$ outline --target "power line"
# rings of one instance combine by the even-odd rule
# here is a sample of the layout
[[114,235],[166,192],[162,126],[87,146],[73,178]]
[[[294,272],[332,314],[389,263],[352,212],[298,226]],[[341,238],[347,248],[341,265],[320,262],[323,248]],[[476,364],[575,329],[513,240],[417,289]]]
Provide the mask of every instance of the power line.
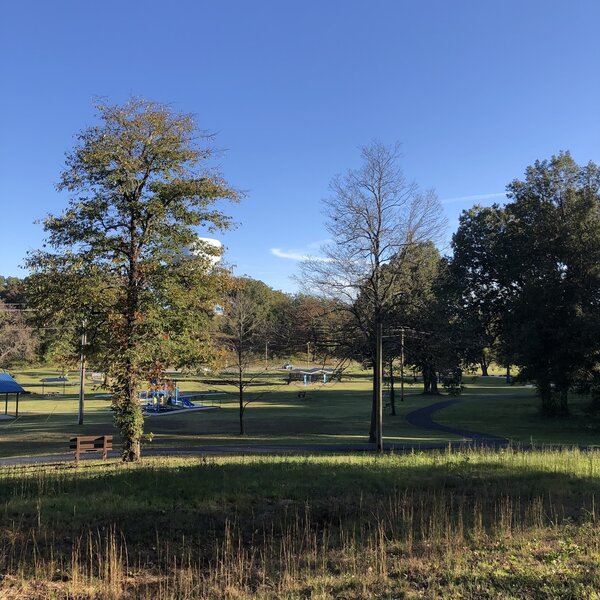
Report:
[[0,331],[23,332],[28,332],[40,330],[68,330],[73,329],[68,327],[37,327],[23,328],[1,327],[0,325]]

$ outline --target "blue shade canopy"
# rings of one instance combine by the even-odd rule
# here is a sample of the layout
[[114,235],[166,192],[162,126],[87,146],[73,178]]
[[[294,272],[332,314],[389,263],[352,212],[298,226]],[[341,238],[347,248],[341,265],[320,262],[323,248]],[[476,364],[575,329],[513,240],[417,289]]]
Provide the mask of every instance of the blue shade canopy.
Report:
[[9,393],[13,394],[18,393],[24,393],[25,390],[7,373],[0,373],[0,393],[3,394]]

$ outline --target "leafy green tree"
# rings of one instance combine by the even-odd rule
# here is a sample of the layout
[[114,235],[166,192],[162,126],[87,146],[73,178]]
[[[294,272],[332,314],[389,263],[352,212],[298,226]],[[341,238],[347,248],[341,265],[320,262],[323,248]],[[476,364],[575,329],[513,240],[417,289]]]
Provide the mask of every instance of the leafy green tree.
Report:
[[391,264],[390,268],[397,269],[397,290],[394,304],[386,319],[391,334],[386,345],[386,351],[390,358],[398,358],[402,349],[400,343],[400,329],[404,330],[404,361],[406,365],[411,365],[422,373],[423,381],[423,394],[439,394],[437,385],[440,373],[454,370],[459,366],[461,353],[461,339],[458,335],[455,316],[444,289],[444,283],[447,276],[447,263],[443,260],[434,244],[430,242],[407,248],[397,262]]
[[272,317],[269,324],[270,347],[282,356],[289,357],[295,355],[305,356],[309,351],[311,361],[324,363],[329,359],[336,356],[340,341],[336,334],[339,318],[335,303],[330,300],[309,294],[300,293],[293,296],[284,295],[275,305]]
[[568,153],[562,153],[546,161],[538,161],[527,169],[523,180],[515,180],[508,187],[510,202],[506,207],[507,218],[504,248],[507,254],[504,288],[508,299],[503,323],[515,360],[521,368],[522,376],[536,381],[544,414],[563,415],[568,413],[568,393],[580,369],[589,370],[598,364],[600,355],[600,199],[600,171],[594,163],[578,166]]
[[25,305],[26,299],[24,293],[24,281],[17,277],[11,276],[5,277],[0,275],[0,300],[10,305],[18,305],[22,307]]
[[488,375],[488,367],[491,359],[498,355],[501,347],[501,316],[503,312],[506,293],[503,283],[503,275],[506,265],[502,239],[505,232],[505,211],[497,205],[482,207],[477,205],[463,212],[459,219],[459,226],[452,239],[453,254],[448,264],[442,291],[449,305],[453,306],[455,314],[456,334],[462,338],[464,350],[463,361],[466,366],[479,364],[483,375]]
[[197,144],[200,138],[192,116],[173,112],[165,105],[140,99],[131,99],[124,106],[98,105],[99,123],[82,131],[72,152],[67,155],[66,166],[58,187],[71,195],[67,209],[59,216],[49,215],[44,222],[48,248],[31,254],[27,262],[32,272],[29,285],[37,293],[31,296],[37,307],[67,321],[90,314],[98,331],[98,355],[103,357],[112,386],[116,423],[122,435],[124,461],[139,460],[143,421],[138,402],[139,383],[158,363],[179,365],[205,354],[209,337],[207,323],[220,289],[211,274],[211,248],[207,246],[187,255],[184,250],[196,243],[195,228],[201,226],[213,231],[229,227],[230,221],[215,205],[220,199],[238,200],[238,193],[208,167],[212,149]]

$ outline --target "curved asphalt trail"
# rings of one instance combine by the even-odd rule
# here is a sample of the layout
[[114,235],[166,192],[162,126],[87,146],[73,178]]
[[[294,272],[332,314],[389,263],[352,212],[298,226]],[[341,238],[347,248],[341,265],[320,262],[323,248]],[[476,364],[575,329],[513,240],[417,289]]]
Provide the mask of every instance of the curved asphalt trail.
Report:
[[[509,441],[505,438],[493,435],[445,425],[435,422],[432,417],[437,412],[448,407],[464,401],[464,399],[453,398],[453,399],[441,401],[411,412],[406,415],[407,422],[416,427],[426,429],[448,433],[466,438],[470,438],[472,444],[479,446],[496,447],[500,447],[508,445]],[[507,397],[505,396],[487,396],[481,400],[490,400]]]

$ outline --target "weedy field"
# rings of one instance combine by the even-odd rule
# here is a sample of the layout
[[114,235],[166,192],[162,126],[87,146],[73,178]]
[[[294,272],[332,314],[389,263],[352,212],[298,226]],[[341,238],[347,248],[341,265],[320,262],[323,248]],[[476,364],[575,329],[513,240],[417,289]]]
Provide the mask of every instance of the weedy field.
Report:
[[280,456],[147,459],[138,465],[96,461],[80,464],[0,468],[0,598],[161,598],[243,599],[492,598],[597,598],[600,587],[600,533],[597,501],[600,491],[600,453],[574,450],[517,451],[510,449],[451,451],[375,456]]

